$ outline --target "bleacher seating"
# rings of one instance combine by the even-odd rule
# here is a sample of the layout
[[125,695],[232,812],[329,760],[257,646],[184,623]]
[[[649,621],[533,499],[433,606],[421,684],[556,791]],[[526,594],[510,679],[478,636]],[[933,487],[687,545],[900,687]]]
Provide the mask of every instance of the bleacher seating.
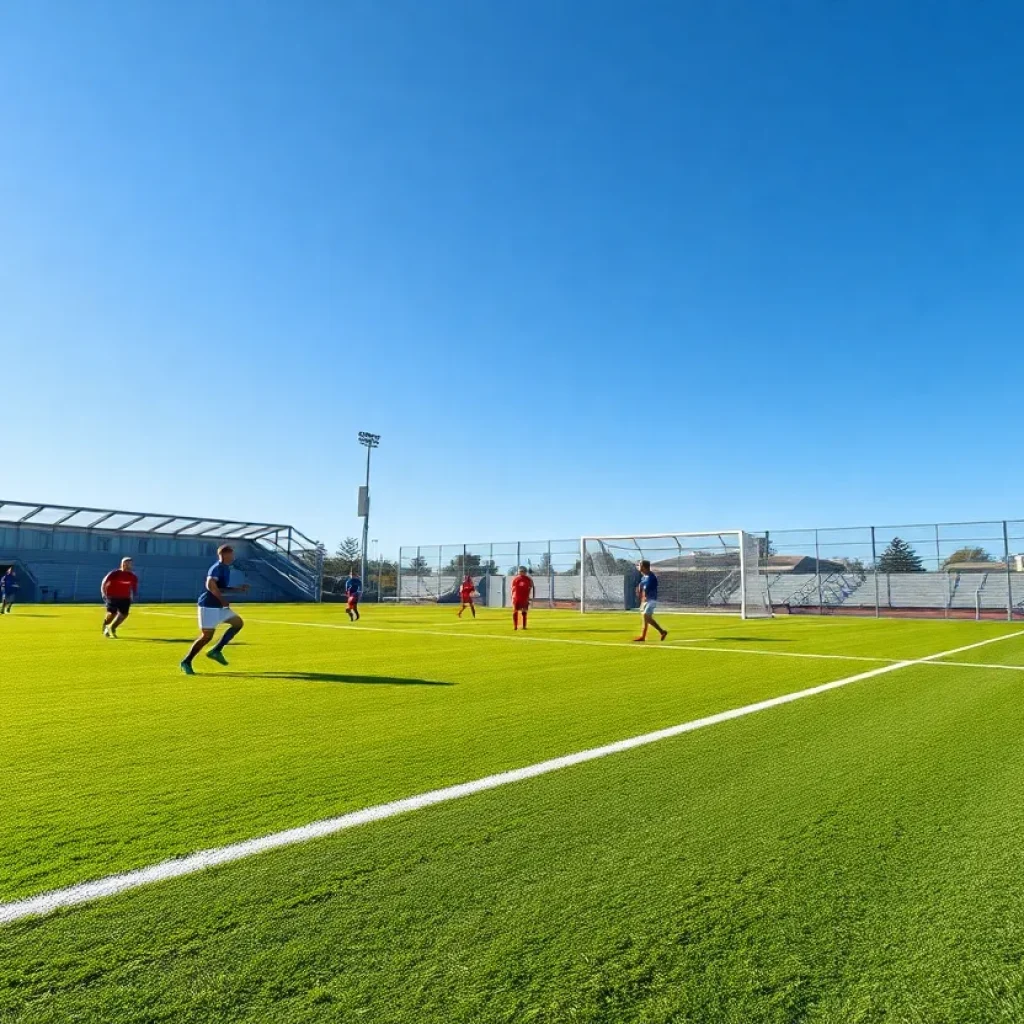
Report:
[[[119,557],[101,553],[18,550],[0,552],[0,560],[16,563],[20,578],[19,599],[58,603],[100,601],[100,583],[107,573],[118,565]],[[210,556],[190,557],[135,555],[134,568],[140,580],[140,601],[195,601],[202,589],[211,560]],[[239,559],[235,564],[250,586],[250,591],[237,599],[263,601],[286,601],[307,599],[299,586],[284,573],[272,569],[270,560],[262,557],[246,558],[253,548],[238,542]]]

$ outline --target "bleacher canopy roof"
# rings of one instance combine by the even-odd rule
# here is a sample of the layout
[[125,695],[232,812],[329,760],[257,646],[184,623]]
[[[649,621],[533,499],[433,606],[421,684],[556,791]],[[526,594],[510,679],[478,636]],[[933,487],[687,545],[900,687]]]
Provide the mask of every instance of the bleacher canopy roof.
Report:
[[10,500],[0,500],[0,524],[85,530],[96,529],[106,531],[186,538],[210,538],[236,540],[257,540],[263,537],[294,529],[286,524],[273,524],[159,513],[105,509],[82,506],[78,507]]

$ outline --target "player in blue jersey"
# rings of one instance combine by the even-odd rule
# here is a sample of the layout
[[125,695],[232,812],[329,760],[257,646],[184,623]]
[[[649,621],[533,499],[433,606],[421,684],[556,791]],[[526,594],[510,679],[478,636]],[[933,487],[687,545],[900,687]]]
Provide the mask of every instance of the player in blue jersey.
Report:
[[243,620],[231,608],[225,593],[249,591],[249,584],[236,587],[230,586],[230,566],[234,559],[234,549],[228,545],[222,545],[218,550],[218,560],[208,571],[204,589],[198,600],[198,616],[201,633],[180,665],[182,672],[194,676],[192,662],[196,655],[211,642],[218,626],[226,622],[229,627],[212,650],[206,656],[224,666],[228,664],[222,650],[243,628]]
[[362,591],[362,582],[360,577],[354,569],[349,577],[345,580],[344,588],[347,596],[347,614],[350,620],[354,622],[360,620],[360,615],[358,606]]
[[637,595],[641,603],[641,610],[643,618],[642,634],[633,642],[646,642],[648,628],[653,626],[659,633],[663,642],[669,631],[662,629],[653,616],[658,600],[658,577],[653,573],[649,560],[643,560],[637,564],[641,575],[637,590]]
[[15,573],[13,566],[10,566],[7,570],[0,578],[0,614],[10,614],[12,610],[16,590],[18,586]]

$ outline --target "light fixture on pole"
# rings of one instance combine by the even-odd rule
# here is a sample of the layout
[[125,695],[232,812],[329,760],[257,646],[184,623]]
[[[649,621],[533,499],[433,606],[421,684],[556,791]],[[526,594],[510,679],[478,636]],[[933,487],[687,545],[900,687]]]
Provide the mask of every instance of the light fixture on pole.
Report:
[[367,448],[366,481],[365,486],[360,488],[358,499],[358,514],[364,518],[361,552],[361,578],[365,587],[366,583],[369,512],[369,505],[370,460],[372,450],[380,445],[380,435],[362,431],[358,435],[359,443]]

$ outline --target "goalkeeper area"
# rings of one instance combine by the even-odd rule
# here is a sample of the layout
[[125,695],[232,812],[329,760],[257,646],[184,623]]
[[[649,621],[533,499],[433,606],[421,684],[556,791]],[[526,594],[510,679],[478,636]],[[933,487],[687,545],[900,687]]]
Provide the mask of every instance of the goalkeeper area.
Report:
[[638,563],[646,560],[659,582],[658,613],[675,612],[739,614],[742,618],[770,617],[772,613],[766,575],[758,568],[764,541],[742,531],[732,531],[583,538],[581,544],[580,611],[619,610],[639,607],[637,588],[640,578]]
[[337,605],[251,604],[228,666],[202,665],[193,679],[175,669],[196,628],[194,605],[137,606],[115,642],[99,637],[99,610],[73,606],[19,606],[2,620],[4,713],[0,716],[0,1018],[5,1024],[279,1022],[634,1024],[657,1022],[927,1021],[931,1024],[1020,1020],[1024,1003],[1024,842],[1022,703],[1024,626],[1013,622],[703,615],[678,618],[666,643],[632,644],[638,613],[535,610],[528,634],[513,633],[510,609],[482,607],[460,621],[453,606],[367,605],[357,625]]

